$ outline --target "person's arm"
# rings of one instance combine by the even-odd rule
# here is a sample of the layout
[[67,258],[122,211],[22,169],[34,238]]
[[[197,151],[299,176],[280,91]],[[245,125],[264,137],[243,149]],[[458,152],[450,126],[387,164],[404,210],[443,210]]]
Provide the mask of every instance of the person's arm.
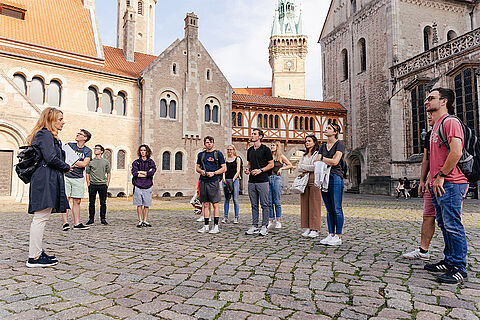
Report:
[[153,176],[156,172],[157,169],[156,166],[155,162],[151,159],[149,159],[149,166],[150,166],[147,172],[146,171],[146,176],[149,177],[153,177]]
[[74,165],[75,167],[84,168],[90,163],[91,158],[87,157],[82,161],[80,161],[80,160],[76,162],[75,163]]
[[286,156],[284,155],[281,156],[281,162],[285,165],[279,169],[277,173],[277,175],[281,175],[281,172],[284,170],[288,170],[293,168],[293,166]]
[[421,174],[418,189],[419,196],[423,196],[424,193],[427,192],[426,181],[429,170],[429,161],[427,155],[428,154],[428,150],[424,148],[424,152],[422,160],[421,169]]
[[241,162],[239,158],[237,156],[237,165],[236,172],[233,178],[233,182],[234,181],[239,177],[241,169]]
[[247,165],[245,166],[244,173],[248,175],[250,174],[250,168],[251,166],[250,161],[247,161]]
[[106,184],[108,188],[110,183],[111,177],[111,173],[108,173],[107,176],[107,181]]
[[86,181],[87,186],[90,186],[90,173],[86,173],[85,175]]
[[110,183],[111,175],[111,166],[109,162],[107,160],[106,167],[107,179],[106,183],[107,187],[107,189]]
[[334,166],[338,165],[342,157],[343,153],[342,151],[336,151],[336,152],[333,157],[334,158],[329,158],[323,157],[323,154],[320,158],[320,160],[327,164],[327,165]]
[[138,177],[138,171],[139,173],[138,166],[138,162],[136,159],[134,162],[133,160],[131,172],[134,177]]
[[60,158],[62,157],[57,156],[57,152],[55,149],[55,144],[53,136],[50,131],[41,129],[37,134],[35,138],[36,144],[34,147],[40,152],[47,165],[55,169],[63,172],[67,172],[71,170],[71,167]]
[[[445,162],[440,171],[447,175],[455,168],[462,155],[463,144],[461,139],[457,137],[452,137],[449,144],[450,150]],[[444,178],[437,173],[437,175],[433,184],[433,191],[436,196],[440,196],[445,193],[443,186],[444,182]]]
[[226,171],[227,170],[226,165],[224,162],[222,165],[221,163],[221,167],[215,171],[214,170],[214,175],[223,175]]
[[203,176],[207,175],[206,174],[206,171],[201,168],[200,164],[197,164],[196,167],[196,172]]

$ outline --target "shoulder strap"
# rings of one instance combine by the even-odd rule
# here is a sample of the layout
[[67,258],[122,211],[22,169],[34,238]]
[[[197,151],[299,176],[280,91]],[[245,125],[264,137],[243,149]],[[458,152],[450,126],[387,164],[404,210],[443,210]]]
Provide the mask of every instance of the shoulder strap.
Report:
[[446,135],[444,125],[445,120],[448,118],[453,118],[457,119],[462,126],[462,131],[463,129],[463,123],[459,118],[454,115],[447,115],[441,122],[438,129],[438,135],[441,141],[440,146],[443,144],[444,145],[450,150],[449,148],[449,144]]
[[214,154],[213,152],[215,162],[217,167],[219,168],[219,159],[218,150],[214,150]]
[[204,160],[206,156],[206,151],[202,151],[200,162],[200,166],[202,170],[205,170],[204,165]]

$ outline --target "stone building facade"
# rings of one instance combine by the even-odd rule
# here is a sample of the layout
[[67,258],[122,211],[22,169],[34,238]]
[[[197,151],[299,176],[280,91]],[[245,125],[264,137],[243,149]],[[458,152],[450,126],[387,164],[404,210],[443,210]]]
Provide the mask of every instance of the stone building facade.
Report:
[[[119,26],[125,26],[123,48],[104,47],[100,41],[94,0],[52,0],[48,3],[41,1],[16,0],[7,5],[1,3],[0,28],[0,157],[0,196],[9,196],[18,201],[25,201],[29,189],[11,172],[20,146],[25,145],[26,138],[44,107],[53,106],[62,109],[67,123],[60,135],[63,142],[72,141],[79,129],[84,128],[92,133],[92,140],[86,145],[102,144],[106,149],[105,156],[112,164],[112,180],[109,191],[113,196],[132,192],[129,164],[136,158],[138,145],[145,142],[151,146],[158,171],[154,179],[154,195],[168,196],[193,194],[198,177],[194,173],[194,163],[198,152],[203,146],[203,135],[214,135],[217,139],[217,147],[221,149],[231,141],[231,87],[198,38],[198,18],[192,13],[185,17],[185,37],[172,43],[159,57],[150,54],[153,49],[152,20],[147,24],[145,17],[156,1],[119,0]],[[144,14],[143,21],[139,11],[140,3]]]
[[[477,1],[469,0],[332,0],[319,40],[322,47],[323,85],[324,99],[339,102],[348,107],[346,137],[348,153],[347,158],[351,172],[349,184],[352,189],[365,193],[392,193],[395,179],[406,176],[411,179],[418,179],[420,175],[421,145],[422,130],[426,128],[426,118],[423,103],[425,90],[435,84],[454,88],[459,74],[463,82],[466,71],[472,86],[476,86],[475,77],[469,75],[478,63],[478,39],[475,32],[480,19]],[[473,99],[469,107],[476,112],[464,113],[466,119],[478,111],[478,101]],[[463,89],[461,96],[470,91]]]

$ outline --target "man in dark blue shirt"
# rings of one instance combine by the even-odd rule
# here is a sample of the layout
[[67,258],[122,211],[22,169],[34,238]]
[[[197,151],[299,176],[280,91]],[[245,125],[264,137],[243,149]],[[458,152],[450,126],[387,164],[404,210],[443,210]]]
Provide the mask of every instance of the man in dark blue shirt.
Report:
[[219,151],[214,149],[214,138],[210,136],[206,136],[204,139],[205,150],[198,155],[196,168],[196,172],[200,174],[200,182],[199,186],[200,194],[200,201],[203,205],[204,219],[204,227],[198,231],[201,233],[205,233],[209,231],[210,205],[212,203],[214,210],[214,228],[208,233],[218,233],[219,209],[219,203],[221,199],[220,189],[220,185],[219,183],[223,174],[226,170],[226,165],[224,155]]

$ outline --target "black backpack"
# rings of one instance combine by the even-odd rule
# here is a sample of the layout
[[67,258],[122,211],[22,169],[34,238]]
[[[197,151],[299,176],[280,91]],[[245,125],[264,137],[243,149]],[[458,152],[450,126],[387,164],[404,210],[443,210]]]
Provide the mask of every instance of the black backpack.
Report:
[[445,130],[443,125],[445,120],[452,117],[458,120],[462,126],[464,135],[464,141],[463,146],[462,155],[460,159],[457,164],[459,168],[465,175],[469,182],[477,182],[480,178],[480,141],[475,135],[471,128],[466,125],[457,117],[453,115],[449,115],[444,118],[440,124],[438,131],[439,138],[441,142],[440,145],[445,145],[450,152],[450,148],[446,137]]
[[41,158],[36,151],[33,146],[23,146],[19,148],[22,149],[17,156],[19,162],[15,166],[15,170],[19,178],[26,184],[30,183],[31,178],[37,167],[41,159]]

